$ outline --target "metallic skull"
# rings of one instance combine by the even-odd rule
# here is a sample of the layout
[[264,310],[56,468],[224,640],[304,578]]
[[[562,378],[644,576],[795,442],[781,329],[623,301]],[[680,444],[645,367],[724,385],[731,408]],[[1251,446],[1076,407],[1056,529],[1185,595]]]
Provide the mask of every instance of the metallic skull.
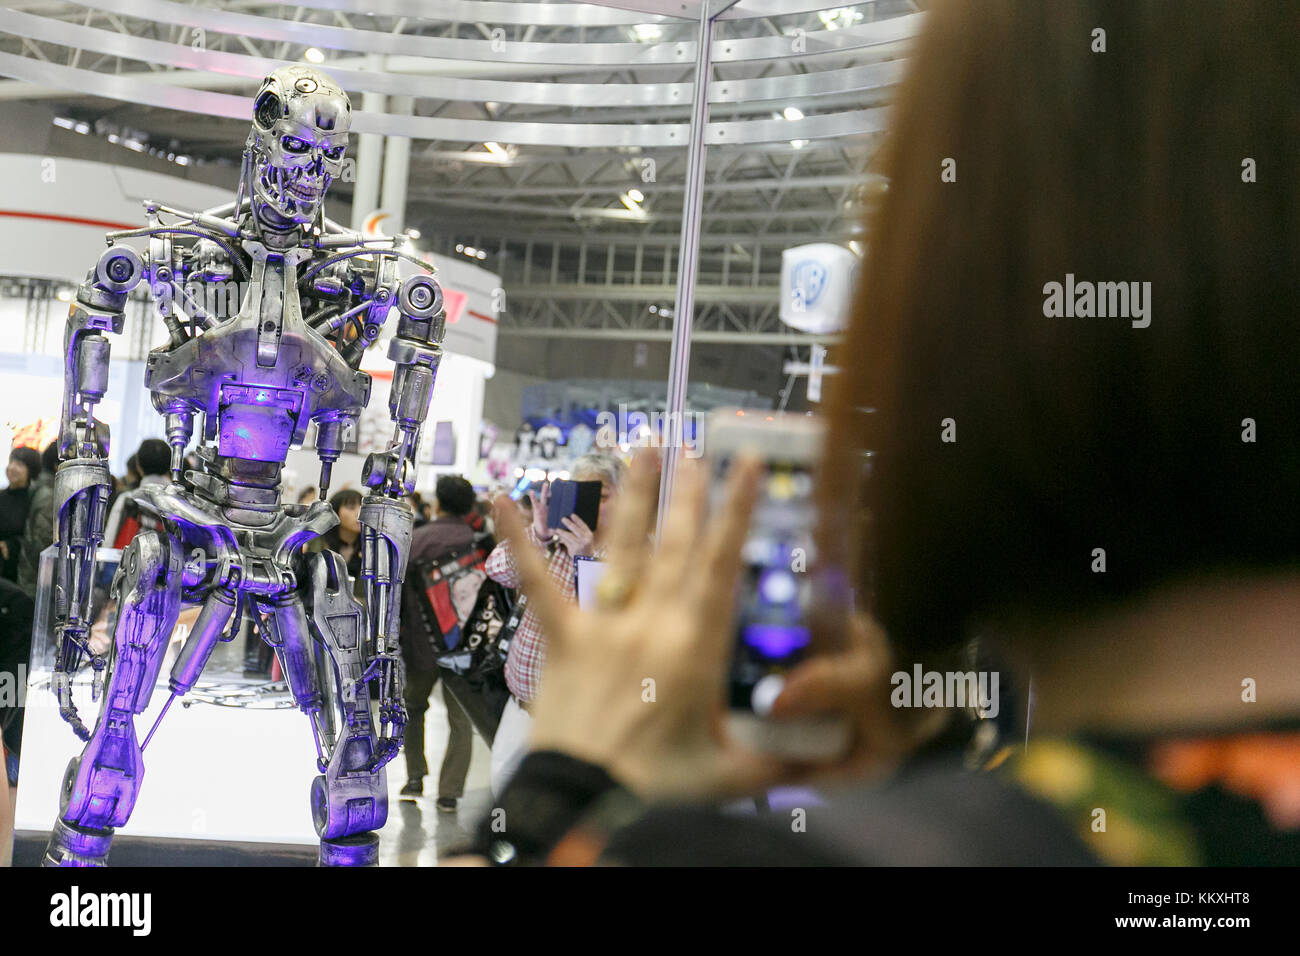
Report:
[[316,70],[299,64],[276,69],[264,79],[254,102],[253,126],[249,139],[252,162],[252,191],[255,207],[273,220],[304,224],[312,222],[321,208],[326,190],[341,171],[350,128],[351,111],[348,96],[331,78]]

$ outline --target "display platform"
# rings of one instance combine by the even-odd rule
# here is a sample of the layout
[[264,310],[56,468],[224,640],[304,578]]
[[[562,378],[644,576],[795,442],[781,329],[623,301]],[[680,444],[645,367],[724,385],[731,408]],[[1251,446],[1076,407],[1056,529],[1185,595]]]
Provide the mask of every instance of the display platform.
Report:
[[[191,694],[173,703],[144,752],[144,783],[124,836],[318,846],[309,808],[309,789],[317,771],[315,746],[308,718],[295,708],[284,684],[244,676],[245,634],[218,644]],[[54,547],[42,554],[27,686],[15,829],[48,832],[59,813],[59,798],[65,767],[85,746],[61,718],[51,684],[55,648],[50,640]],[[148,709],[134,720],[142,743],[170,696],[166,678],[197,614],[197,608],[184,609],[172,634]],[[107,586],[120,559],[120,551],[99,549],[92,603],[92,642],[108,643],[115,610]],[[92,726],[101,704],[92,698],[92,671],[86,666],[72,680],[73,697],[83,720]]]
[[[121,835],[115,838],[111,858],[113,867],[178,866],[183,867],[316,866],[317,848],[296,845],[218,841],[172,840]],[[49,835],[48,831],[21,831],[15,834],[13,865],[17,867],[37,867],[41,865]]]
[[[131,820],[114,837],[110,866],[314,866],[319,846],[309,810],[309,788],[317,773],[314,743],[307,718],[294,707],[284,682],[245,677],[245,636],[217,644],[202,677],[191,693],[171,706],[144,753],[145,777]],[[436,811],[438,768],[447,745],[449,725],[441,691],[433,692],[426,718],[426,753],[431,770],[424,798],[401,799],[406,767],[402,755],[388,766],[389,819],[380,836],[380,864],[402,866],[430,865],[466,843],[476,823],[492,806],[488,783],[490,753],[480,736],[473,734],[471,762],[458,814]],[[27,681],[16,816],[15,865],[38,865],[59,809],[59,794],[66,763],[84,747],[61,717],[50,687],[54,646],[47,640],[49,607],[38,606]],[[149,708],[135,720],[142,741],[169,696],[165,678],[192,622],[187,610],[174,631]],[[73,682],[73,695],[83,718],[92,723],[100,705],[91,699],[90,670],[84,669]],[[96,590],[93,635],[106,641],[112,606],[103,588]],[[102,548],[99,554],[99,579],[109,580],[120,553]],[[40,580],[42,593],[49,593],[50,562],[43,558]]]
[[[307,718],[295,709],[274,707],[274,688],[226,671],[214,660],[205,678],[187,700],[173,704],[145,752],[145,776],[136,807],[122,836],[318,846],[307,801],[311,782],[317,774],[314,743]],[[30,675],[16,811],[16,830],[49,831],[58,814],[60,788],[66,764],[83,746],[60,717],[49,687],[50,672],[37,670]],[[156,689],[148,710],[136,719],[141,740],[169,696],[164,685]],[[73,683],[78,702],[89,698],[88,681]],[[250,706],[213,701],[236,701],[250,696]],[[83,714],[94,714],[88,703],[81,707]]]

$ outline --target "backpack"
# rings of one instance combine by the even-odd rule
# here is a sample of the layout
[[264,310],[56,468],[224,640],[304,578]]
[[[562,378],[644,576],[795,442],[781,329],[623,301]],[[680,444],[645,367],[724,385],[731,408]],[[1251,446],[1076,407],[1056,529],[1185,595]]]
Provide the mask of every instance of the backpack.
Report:
[[505,707],[511,695],[505,680],[505,665],[511,639],[521,620],[526,606],[526,597],[518,596],[494,580],[488,579],[482,585],[474,609],[462,630],[463,640],[459,649],[442,655],[438,659],[440,675],[446,689],[460,705],[482,737],[491,745]]
[[124,504],[122,520],[115,539],[111,544],[112,549],[125,549],[140,531],[139,510],[135,503],[128,499]]
[[431,561],[414,564],[416,589],[421,599],[419,604],[426,637],[436,658],[458,649],[462,642],[462,633],[476,606],[480,590],[487,577],[484,568],[488,552],[472,546],[468,549],[454,549]]

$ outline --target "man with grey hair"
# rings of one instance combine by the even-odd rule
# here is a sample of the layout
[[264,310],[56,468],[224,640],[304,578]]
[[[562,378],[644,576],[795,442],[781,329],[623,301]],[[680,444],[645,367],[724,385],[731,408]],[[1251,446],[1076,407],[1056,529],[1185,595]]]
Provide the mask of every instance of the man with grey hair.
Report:
[[[601,481],[601,498],[595,530],[574,514],[563,519],[559,528],[547,528],[549,486],[529,494],[533,518],[526,534],[528,542],[546,555],[548,574],[569,601],[576,600],[575,557],[603,557],[602,535],[608,527],[612,506],[627,469],[622,459],[606,454],[588,454],[576,460],[570,472],[575,481]],[[526,752],[531,724],[530,707],[537,694],[545,660],[545,638],[533,608],[527,607],[510,644],[505,669],[505,679],[512,696],[501,717],[492,748],[491,785],[494,796],[500,793]],[[520,588],[520,578],[510,543],[502,540],[489,556],[485,568],[487,575],[507,588]]]

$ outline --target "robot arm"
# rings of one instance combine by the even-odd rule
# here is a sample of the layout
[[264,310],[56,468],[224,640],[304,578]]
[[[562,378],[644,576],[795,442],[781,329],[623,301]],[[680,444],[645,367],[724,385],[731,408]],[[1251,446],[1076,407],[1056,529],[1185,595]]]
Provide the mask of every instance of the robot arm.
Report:
[[369,455],[363,468],[362,480],[374,493],[393,498],[409,495],[415,488],[416,458],[421,430],[429,409],[442,352],[442,341],[445,331],[441,289],[431,277],[419,274],[404,281],[397,298],[400,317],[397,332],[390,345],[388,356],[396,365],[388,405],[394,425],[393,439],[388,451]]
[[399,325],[388,354],[396,365],[389,404],[395,433],[388,451],[368,455],[361,478],[371,491],[362,504],[359,517],[363,533],[362,577],[365,586],[374,656],[369,672],[380,679],[380,741],[371,760],[372,770],[396,756],[405,721],[398,665],[400,586],[405,576],[413,524],[412,512],[400,499],[414,490],[420,430],[429,411],[445,327],[441,289],[429,276],[419,275],[405,280],[398,295]]
[[[108,427],[94,418],[94,407],[107,392],[110,346],[104,332],[122,333],[127,297],[145,272],[139,255],[127,246],[110,246],[79,288],[68,318],[65,337],[65,383],[59,442],[61,463],[55,477],[55,506],[59,552],[55,576],[55,636],[58,647],[53,688],[59,699],[61,714],[82,740],[90,737],[72,705],[70,679],[85,653],[89,653],[90,599],[97,549],[102,542],[107,502],[113,485],[107,462],[109,443]],[[103,667],[102,658],[96,658],[97,667]]]

